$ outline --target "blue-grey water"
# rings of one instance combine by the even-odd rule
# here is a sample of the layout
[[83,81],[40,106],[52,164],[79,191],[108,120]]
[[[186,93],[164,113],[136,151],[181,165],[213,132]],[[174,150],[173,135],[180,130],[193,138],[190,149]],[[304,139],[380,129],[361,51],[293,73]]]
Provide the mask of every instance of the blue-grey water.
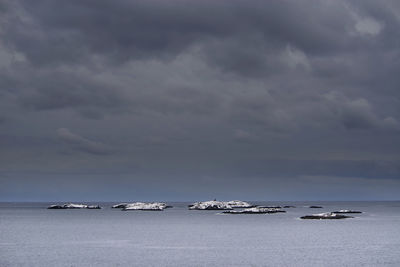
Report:
[[[124,211],[109,208],[113,203],[100,203],[104,208],[100,210],[49,210],[45,208],[51,203],[0,203],[0,266],[192,266],[400,266],[400,202],[269,202],[258,204],[273,205],[294,205],[298,208],[286,209],[287,213],[256,215],[221,215],[216,211],[191,211],[186,208],[187,203],[171,203],[175,207],[164,211]],[[352,209],[364,211],[353,219],[335,220],[302,220],[298,218],[303,215],[337,210],[338,209]],[[322,205],[324,209],[309,209],[307,205]]]

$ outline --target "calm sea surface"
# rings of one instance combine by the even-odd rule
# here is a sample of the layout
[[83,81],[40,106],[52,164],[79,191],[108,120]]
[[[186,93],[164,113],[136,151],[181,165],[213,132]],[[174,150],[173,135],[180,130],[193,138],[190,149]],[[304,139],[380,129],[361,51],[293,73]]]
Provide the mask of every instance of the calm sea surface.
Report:
[[[105,208],[98,210],[49,210],[45,208],[52,203],[0,203],[0,266],[188,266],[400,266],[400,202],[258,202],[265,205],[294,205],[298,208],[286,209],[287,213],[256,215],[222,215],[215,211],[189,211],[186,207],[188,203],[171,203],[174,208],[159,212],[155,211],[124,211],[109,208],[113,203],[98,203]],[[363,211],[352,219],[338,220],[299,220],[302,215],[338,210],[339,209],[353,209]],[[309,209],[307,205],[322,205],[324,209]]]

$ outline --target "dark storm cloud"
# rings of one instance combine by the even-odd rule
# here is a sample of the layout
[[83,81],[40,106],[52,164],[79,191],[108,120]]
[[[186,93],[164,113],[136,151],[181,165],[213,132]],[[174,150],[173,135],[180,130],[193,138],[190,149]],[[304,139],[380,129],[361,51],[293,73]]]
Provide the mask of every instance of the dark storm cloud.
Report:
[[42,110],[59,108],[78,107],[97,107],[110,108],[123,105],[123,99],[113,93],[112,88],[104,88],[106,85],[98,84],[91,84],[81,78],[52,72],[50,76],[38,77],[38,84],[34,85],[37,89],[35,92],[30,93],[30,95],[22,95],[21,101],[24,106],[38,110]]
[[[95,179],[99,187],[108,188],[113,184],[153,188],[158,184],[177,194],[183,189],[199,195],[208,191],[207,184],[215,185],[214,193],[231,191],[249,196],[254,190],[256,198],[264,195],[260,188],[268,187],[272,196],[276,190],[291,184],[303,192],[297,195],[290,189],[290,196],[306,197],[308,183],[315,182],[313,190],[338,181],[337,190],[346,186],[365,186],[359,196],[367,194],[370,186],[384,179],[385,186],[397,184],[400,177],[399,163],[400,101],[399,84],[400,52],[399,47],[400,5],[395,1],[227,1],[56,1],[0,0],[0,129],[2,133],[0,156],[1,170],[17,172],[0,178],[4,185],[16,188],[12,181],[20,172],[37,180],[39,189],[49,179],[37,178],[45,171],[55,171],[60,179],[75,179],[72,170],[92,173],[84,182],[91,185]],[[238,186],[224,187],[233,180]],[[114,176],[115,183],[109,182],[109,176]],[[137,193],[148,191],[137,189]]]
[[342,35],[354,22],[343,3],[315,3],[316,7],[310,9],[308,5],[283,1],[265,4],[261,1],[254,1],[251,5],[238,1],[203,1],[190,4],[184,1],[122,1],[118,4],[100,0],[95,4],[89,2],[73,1],[64,2],[42,1],[34,3],[28,0],[13,4],[18,10],[9,15],[11,24],[4,32],[10,44],[23,51],[29,59],[37,64],[64,63],[86,60],[88,55],[97,54],[124,61],[131,59],[154,58],[161,59],[175,56],[192,45],[207,45],[207,56],[217,64],[228,69],[236,69],[240,72],[249,72],[247,68],[263,68],[274,55],[283,45],[292,44],[303,51],[310,54],[333,53],[339,50],[352,50],[361,46],[362,37]]
[[86,74],[72,73],[68,73],[68,71],[53,71],[31,76],[30,83],[21,84],[21,88],[25,86],[24,90],[18,95],[18,101],[23,108],[39,111],[61,109],[71,109],[75,110],[82,116],[92,119],[101,119],[107,114],[111,114],[123,112],[128,109],[126,100],[122,91],[116,94],[112,85],[108,85],[106,81],[100,82],[90,77],[85,77]]
[[57,130],[57,132],[58,136],[64,141],[71,145],[75,148],[82,151],[93,154],[97,154],[101,155],[104,154],[108,154],[111,152],[111,148],[99,142],[95,142],[73,133],[68,129],[64,128],[61,128]]
[[[125,61],[131,59],[139,59],[145,57],[161,57],[176,54],[203,35],[211,35],[225,32],[231,25],[218,27],[225,20],[212,15],[213,11],[206,3],[199,3],[193,6],[183,2],[146,1],[122,1],[118,5],[105,1],[100,1],[95,4],[87,2],[73,1],[64,3],[60,2],[45,1],[35,4],[28,1],[19,3],[24,9],[24,15],[29,15],[31,20],[25,21],[20,17],[13,17],[12,20],[15,24],[7,31],[8,37],[16,47],[25,51],[29,59],[39,64],[59,61],[63,62],[79,61],[86,58],[88,53],[92,53],[110,56],[112,59]],[[54,10],[62,11],[56,14]]]

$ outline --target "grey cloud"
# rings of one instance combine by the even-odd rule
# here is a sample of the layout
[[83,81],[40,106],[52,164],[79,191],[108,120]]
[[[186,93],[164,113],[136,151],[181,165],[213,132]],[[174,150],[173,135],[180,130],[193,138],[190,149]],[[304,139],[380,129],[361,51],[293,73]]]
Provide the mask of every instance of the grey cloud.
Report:
[[117,106],[123,104],[122,96],[114,94],[113,88],[107,88],[105,84],[101,84],[89,78],[83,78],[82,75],[76,75],[76,73],[72,73],[69,75],[65,72],[56,71],[33,77],[36,81],[33,85],[35,90],[32,95],[22,96],[22,101],[24,105],[40,110],[45,109],[63,108],[77,106],[101,106],[105,108]]
[[356,30],[362,34],[366,34],[375,35],[379,34],[384,27],[384,25],[375,20],[371,18],[363,18],[358,21],[355,26]]
[[104,155],[108,154],[112,152],[112,149],[104,144],[99,142],[95,142],[86,138],[80,136],[74,133],[73,133],[68,129],[64,128],[61,128],[57,130],[57,132],[58,136],[64,141],[71,145],[75,148],[81,151],[92,154],[100,155]]
[[399,130],[399,124],[396,119],[392,117],[388,117],[380,118],[374,111],[371,105],[366,99],[362,98],[350,100],[343,96],[334,92],[331,92],[325,96],[329,101],[328,105],[332,105],[332,111],[335,115],[333,116],[338,116],[342,124],[348,129],[366,129],[370,128],[392,130]]
[[287,131],[294,128],[295,126],[294,122],[291,120],[290,115],[286,110],[278,108],[275,101],[277,100],[267,94],[260,94],[253,96],[249,97],[245,96],[235,99],[231,104],[231,110],[230,119],[235,123],[244,125],[249,124],[267,128],[272,131]]
[[248,142],[255,141],[256,139],[256,137],[249,132],[241,129],[236,129],[234,132],[233,136],[236,141],[241,142]]

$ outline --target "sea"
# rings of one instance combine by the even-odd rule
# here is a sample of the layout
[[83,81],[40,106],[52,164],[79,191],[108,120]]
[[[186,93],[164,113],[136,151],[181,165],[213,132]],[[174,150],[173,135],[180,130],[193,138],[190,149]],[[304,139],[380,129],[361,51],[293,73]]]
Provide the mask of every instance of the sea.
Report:
[[[77,209],[65,210],[55,210],[47,209],[48,205],[60,203],[0,203],[0,266],[38,266],[42,267],[75,266],[320,266],[400,266],[400,201],[383,202],[322,202],[255,202],[260,205],[292,205],[297,207],[285,209],[287,213],[265,214],[223,214],[219,211],[210,211],[188,210],[187,203],[167,203],[174,207],[161,211],[123,211],[111,208],[114,203],[84,203],[102,205],[100,210]],[[311,214],[338,210],[340,209],[361,210],[363,214],[353,214],[354,218],[338,220],[301,220],[301,216]],[[309,205],[321,205],[322,209],[310,209]]]

